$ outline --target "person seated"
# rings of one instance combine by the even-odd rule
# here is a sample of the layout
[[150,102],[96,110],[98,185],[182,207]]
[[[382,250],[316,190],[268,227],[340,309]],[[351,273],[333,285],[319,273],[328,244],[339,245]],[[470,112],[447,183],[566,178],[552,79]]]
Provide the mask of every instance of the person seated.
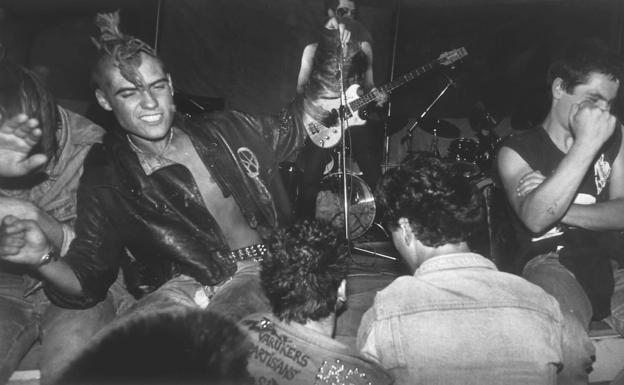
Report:
[[393,242],[402,258],[415,274],[398,278],[376,295],[373,306],[364,314],[357,336],[357,346],[363,355],[377,361],[394,376],[397,384],[553,384],[562,360],[562,315],[556,300],[540,288],[517,276],[498,271],[493,262],[470,251],[467,241],[484,216],[480,193],[456,162],[440,159],[428,153],[415,153],[403,161],[399,167],[388,171],[381,179],[377,197],[384,210],[384,221],[391,232]]
[[56,378],[58,372],[95,333],[112,319],[114,311],[111,299],[104,293],[106,300],[88,310],[64,309],[50,303],[41,287],[39,270],[55,256],[64,256],[74,236],[74,224],[77,210],[76,195],[85,157],[92,145],[101,141],[103,129],[83,117],[57,105],[53,96],[34,72],[19,65],[7,58],[0,58],[0,221],[14,218],[35,223],[42,229],[41,235],[55,250],[55,254],[47,253],[34,263],[27,265],[13,263],[12,258],[25,247],[24,232],[18,232],[12,241],[0,235],[0,383],[4,385],[27,352],[40,340],[41,346],[38,357],[42,385],[48,384]]
[[550,66],[548,76],[551,103],[548,113],[540,126],[511,137],[504,142],[497,156],[496,166],[499,179],[511,209],[515,235],[519,248],[518,269],[526,279],[542,287],[559,301],[565,322],[563,384],[587,383],[596,349],[588,337],[589,321],[605,319],[619,333],[624,334],[624,269],[614,269],[612,259],[621,258],[622,235],[618,232],[624,229],[624,155],[621,125],[610,111],[624,77],[623,59],[598,40],[581,40],[567,46]]
[[94,146],[87,157],[78,195],[77,234],[64,258],[42,265],[55,246],[40,236],[41,228],[35,223],[5,219],[0,228],[0,234],[8,238],[24,233],[25,246],[10,260],[25,266],[37,266],[47,294],[56,303],[64,307],[88,308],[103,300],[122,267],[127,289],[135,297],[119,312],[129,316],[140,311],[154,311],[166,306],[208,307],[236,319],[271,307],[260,289],[258,260],[264,253],[263,238],[275,228],[292,220],[292,211],[278,171],[278,162],[295,153],[305,133],[283,127],[272,117],[256,117],[236,111],[227,111],[188,118],[175,113],[172,81],[163,64],[149,45],[119,30],[119,14],[99,14],[96,20],[101,33],[97,41],[99,55],[92,75],[96,85],[95,95],[101,107],[114,113],[119,124],[108,131],[102,144]]
[[392,383],[392,378],[377,365],[361,359],[348,347],[333,339],[337,312],[346,301],[347,253],[348,249],[346,241],[339,231],[329,224],[318,221],[306,220],[277,232],[267,243],[268,252],[261,264],[261,278],[262,288],[271,302],[272,312],[254,314],[243,319],[240,324],[250,336],[254,346],[250,356],[249,371],[258,384],[376,384],[380,385]]
[[117,385],[121,384],[144,385],[223,385],[254,384],[246,369],[250,344],[245,335],[238,327],[235,322],[215,313],[197,309],[185,309],[177,308],[172,311],[162,311],[145,314],[129,319],[100,335],[62,374],[56,385]]

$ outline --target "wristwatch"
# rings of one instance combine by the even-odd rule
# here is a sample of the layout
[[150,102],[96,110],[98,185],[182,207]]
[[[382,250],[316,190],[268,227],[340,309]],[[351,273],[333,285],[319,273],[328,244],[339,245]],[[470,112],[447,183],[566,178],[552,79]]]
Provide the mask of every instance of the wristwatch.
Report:
[[55,250],[57,249],[51,248],[47,253],[42,256],[37,266],[37,268],[39,268],[53,261],[57,261],[59,259],[60,255],[58,251]]

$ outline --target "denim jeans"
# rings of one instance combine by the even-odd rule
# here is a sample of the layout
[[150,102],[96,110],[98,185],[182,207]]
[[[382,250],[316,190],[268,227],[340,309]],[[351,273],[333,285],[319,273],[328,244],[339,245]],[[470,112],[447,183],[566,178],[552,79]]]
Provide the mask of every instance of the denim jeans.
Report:
[[114,307],[110,297],[94,307],[84,310],[63,309],[50,303],[41,288],[26,296],[29,288],[35,284],[35,280],[28,276],[0,271],[0,384],[4,384],[8,379],[26,354],[37,341],[41,342],[39,365],[41,373],[41,384],[51,384],[64,368],[104,325],[108,324],[114,317]]
[[229,279],[216,286],[204,286],[190,276],[180,275],[172,278],[156,290],[137,300],[132,297],[126,290],[115,286],[111,288],[118,317],[105,329],[100,334],[105,334],[109,328],[113,328],[131,318],[149,313],[160,312],[164,309],[184,307],[197,307],[216,312],[229,317],[236,321],[246,316],[254,313],[271,311],[270,304],[261,287],[259,274],[260,270],[259,263],[252,261],[238,262],[238,268],[234,275]]
[[624,267],[619,269],[614,271],[614,280],[615,282],[614,293],[611,299],[611,315],[603,320],[621,335],[624,336]]
[[588,384],[588,374],[591,370],[595,355],[595,349],[588,335],[588,331],[592,315],[592,309],[590,301],[579,283],[571,272],[559,263],[559,257],[555,252],[535,257],[527,263],[523,271],[523,276],[529,281],[541,287],[558,301],[563,317],[563,369],[559,374],[557,380],[558,384]]

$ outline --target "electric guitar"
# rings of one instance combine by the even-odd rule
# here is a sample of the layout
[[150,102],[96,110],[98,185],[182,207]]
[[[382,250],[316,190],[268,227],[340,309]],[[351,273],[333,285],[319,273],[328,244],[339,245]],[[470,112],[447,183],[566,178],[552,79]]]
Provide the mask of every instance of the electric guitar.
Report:
[[[305,112],[303,114],[303,122],[307,133],[314,144],[322,148],[331,148],[338,144],[342,137],[339,116],[340,98],[322,99],[314,103],[329,113],[322,121],[318,121]],[[438,58],[421,66],[378,88],[382,92],[388,94],[397,88],[440,65],[449,65],[459,60],[467,55],[467,50],[464,47],[442,53]],[[363,125],[366,121],[366,116],[361,116],[362,108],[378,99],[378,95],[372,91],[360,96],[358,92],[360,87],[357,83],[347,88],[345,95],[346,100],[344,113],[346,122],[345,127]]]

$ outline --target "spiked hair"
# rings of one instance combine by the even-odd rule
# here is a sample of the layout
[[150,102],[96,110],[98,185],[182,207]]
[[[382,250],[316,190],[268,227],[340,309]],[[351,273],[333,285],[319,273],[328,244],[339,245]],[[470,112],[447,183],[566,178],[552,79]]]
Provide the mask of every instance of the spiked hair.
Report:
[[101,13],[96,16],[95,23],[100,33],[97,38],[91,38],[98,51],[98,54],[92,74],[92,79],[95,84],[100,87],[104,84],[104,76],[106,68],[111,65],[115,67],[119,68],[121,75],[130,82],[136,85],[140,85],[140,79],[137,70],[141,63],[141,53],[156,58],[162,66],[164,64],[158,59],[153,48],[141,40],[133,36],[122,33],[119,28],[120,19],[118,10],[112,13]]

